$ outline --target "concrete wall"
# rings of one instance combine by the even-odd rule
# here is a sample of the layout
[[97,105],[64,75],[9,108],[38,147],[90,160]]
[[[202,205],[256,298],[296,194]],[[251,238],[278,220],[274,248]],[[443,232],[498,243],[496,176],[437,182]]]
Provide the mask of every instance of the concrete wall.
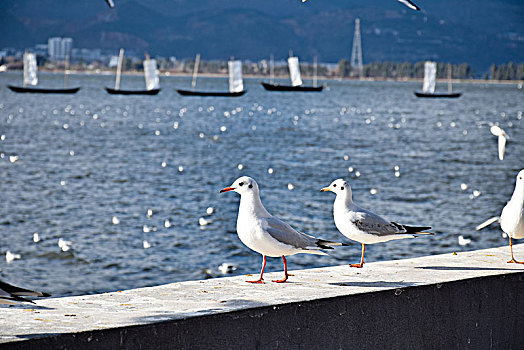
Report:
[[[338,281],[331,284],[333,289],[375,286],[383,285],[387,289],[368,292],[354,293],[305,300],[263,305],[255,303],[229,311],[217,310],[205,314],[120,327],[84,331],[77,333],[47,334],[26,334],[23,341],[5,342],[0,345],[1,349],[114,349],[118,348],[135,349],[205,349],[209,348],[292,349],[524,349],[524,266],[502,265],[495,274],[485,272],[498,269],[491,267],[474,266],[456,266],[458,270],[481,272],[482,276],[416,285],[400,281],[397,286],[381,279],[374,281],[347,283]],[[435,266],[434,259],[423,272],[432,276],[442,270],[455,272],[453,266]],[[277,285],[282,291],[287,285]]]

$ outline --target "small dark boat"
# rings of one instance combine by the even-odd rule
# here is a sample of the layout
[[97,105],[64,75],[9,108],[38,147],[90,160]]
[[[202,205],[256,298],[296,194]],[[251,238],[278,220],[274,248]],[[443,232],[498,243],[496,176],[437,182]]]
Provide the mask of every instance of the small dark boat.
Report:
[[194,91],[188,90],[176,89],[176,90],[180,95],[187,96],[210,96],[231,97],[239,97],[245,94],[247,90],[243,90],[238,92],[219,92],[207,91],[209,92],[203,91]]
[[118,90],[112,88],[106,87],[105,86],[105,90],[110,94],[119,95],[156,95],[160,92],[160,88],[156,89],[146,90],[122,90],[118,89]]
[[33,93],[56,94],[72,94],[77,93],[80,89],[80,87],[72,88],[58,88],[54,89],[50,88],[42,88],[28,87],[24,87],[8,85],[8,88],[14,92],[21,93]]
[[294,92],[320,92],[323,90],[324,86],[305,86],[301,85],[297,86],[285,85],[276,84],[272,84],[261,82],[263,83],[261,83],[264,88],[269,91],[289,91]]
[[[288,59],[288,66],[290,74],[291,85],[284,85],[269,83],[261,82],[261,83],[265,90],[270,91],[295,92],[321,92],[325,86],[316,86],[316,75],[317,67],[316,58],[315,56],[314,71],[314,86],[304,86],[300,74],[300,70],[299,61],[298,57],[293,56],[292,52],[290,52],[290,56]],[[271,80],[273,80],[274,71],[273,64],[273,58],[271,58]]]
[[461,96],[463,94],[459,92],[457,93],[430,93],[418,92],[416,91],[414,92],[417,97],[432,98],[457,98]]
[[66,58],[65,67],[64,84],[64,88],[46,88],[36,87],[38,83],[38,70],[36,56],[34,53],[30,53],[26,51],[23,57],[23,86],[18,86],[8,85],[8,88],[12,91],[18,93],[32,93],[55,94],[72,94],[77,93],[80,89],[80,87],[70,88],[66,87],[68,80],[69,54]]
[[424,79],[422,91],[415,91],[414,93],[417,97],[426,98],[458,98],[463,94],[460,92],[452,92],[452,66],[448,63],[447,71],[448,73],[448,89],[447,94],[443,92],[439,93],[435,93],[436,81],[437,63],[428,61],[426,63],[425,61]]
[[113,95],[156,95],[160,92],[159,83],[159,77],[158,77],[156,61],[155,59],[151,59],[147,53],[146,58],[143,62],[145,83],[146,83],[146,90],[124,90],[120,89],[120,80],[121,76],[123,59],[124,55],[124,49],[120,49],[118,60],[117,70],[116,75],[115,88],[105,87],[106,92]]
[[[233,60],[228,61],[229,83],[229,91],[199,91],[179,89],[175,89],[179,94],[183,96],[218,97],[239,97],[245,94],[247,90],[244,90],[243,86],[242,71],[242,64],[240,60],[235,60],[231,59]],[[193,73],[193,79],[191,85],[193,89],[196,87],[196,82],[198,74],[198,68],[200,60],[200,54],[196,54],[195,63]]]

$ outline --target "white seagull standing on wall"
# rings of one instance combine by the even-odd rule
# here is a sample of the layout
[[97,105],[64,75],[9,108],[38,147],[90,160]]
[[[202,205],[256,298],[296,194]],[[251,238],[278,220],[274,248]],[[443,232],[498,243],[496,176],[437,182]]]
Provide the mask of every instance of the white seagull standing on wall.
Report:
[[287,281],[288,277],[286,255],[293,255],[299,253],[326,255],[321,249],[333,249],[332,246],[340,246],[345,244],[319,239],[312,236],[296,231],[288,224],[271,215],[264,207],[259,196],[259,187],[255,180],[246,176],[237,179],[232,185],[221,190],[220,193],[231,191],[236,192],[241,195],[237,221],[237,232],[240,239],[247,247],[263,255],[263,262],[259,280],[245,281],[251,283],[264,283],[263,278],[264,269],[266,264],[266,256],[275,257],[282,257],[283,261],[285,274],[283,279],[272,281],[279,283]]
[[512,245],[512,238],[516,239],[520,239],[524,238],[524,169],[518,173],[514,192],[510,200],[503,209],[500,218],[501,229],[509,236],[509,241],[511,252],[511,259],[507,263],[513,263],[524,264],[524,262],[518,261],[514,259]]
[[524,238],[524,169],[522,169],[517,176],[514,192],[510,200],[502,210],[501,216],[492,217],[476,227],[476,230],[480,230],[490,225],[495,222],[499,222],[502,230],[509,238],[509,242],[511,254],[511,259],[507,263],[513,263],[524,264],[524,262],[515,260],[512,247],[512,239],[520,239]]
[[386,220],[374,213],[361,208],[354,203],[352,199],[352,191],[350,185],[342,179],[337,179],[331,183],[328,187],[322,188],[321,191],[330,191],[335,193],[336,197],[333,208],[334,212],[334,219],[337,229],[345,236],[350,239],[362,243],[362,248],[361,261],[357,264],[350,264],[350,266],[360,268],[364,266],[365,244],[371,244],[385,242],[392,240],[408,238],[415,238],[414,234],[422,234],[433,235],[433,233],[427,232],[420,232],[432,228],[424,226],[418,227],[413,227],[392,222]]

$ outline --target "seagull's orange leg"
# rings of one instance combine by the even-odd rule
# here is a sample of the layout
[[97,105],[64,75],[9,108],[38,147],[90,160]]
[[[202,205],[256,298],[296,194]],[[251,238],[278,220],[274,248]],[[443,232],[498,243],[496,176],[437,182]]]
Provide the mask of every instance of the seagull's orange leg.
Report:
[[287,265],[287,261],[284,255],[282,255],[283,262],[284,266],[285,274],[284,278],[280,280],[273,280],[273,282],[280,283],[286,282],[288,278]]
[[350,267],[353,267],[362,268],[364,264],[365,247],[365,244],[362,243],[362,251],[361,260],[359,264],[350,264]]
[[263,255],[263,262],[261,271],[260,276],[258,280],[248,281],[245,282],[252,283],[259,283],[264,284],[263,275],[266,264],[266,257],[267,256]]
[[514,259],[512,245],[512,241],[510,236],[508,234],[509,240],[509,241],[511,252],[511,257],[512,259],[506,263],[513,263],[524,264],[524,262],[518,261]]

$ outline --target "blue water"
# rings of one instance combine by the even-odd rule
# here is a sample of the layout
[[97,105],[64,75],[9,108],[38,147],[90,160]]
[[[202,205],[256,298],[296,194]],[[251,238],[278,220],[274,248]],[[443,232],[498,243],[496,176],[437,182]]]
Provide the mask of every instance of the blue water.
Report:
[[[234,274],[258,273],[262,257],[241,244],[235,232],[239,195],[217,192],[243,174],[257,179],[265,208],[301,231],[327,239],[351,242],[337,232],[332,219],[333,194],[318,192],[335,178],[343,177],[351,182],[356,203],[400,223],[432,226],[438,235],[369,246],[365,255],[368,262],[507,245],[497,225],[477,233],[473,227],[493,215],[498,215],[513,191],[515,175],[524,167],[524,91],[515,84],[457,84],[453,87],[465,94],[458,100],[417,99],[412,92],[420,88],[420,83],[388,82],[329,81],[323,93],[270,93],[263,90],[258,79],[246,79],[247,95],[235,99],[186,97],[177,96],[174,87],[189,88],[190,77],[161,77],[162,92],[156,96],[110,96],[102,88],[113,85],[113,76],[71,75],[70,86],[83,86],[77,95],[14,94],[4,86],[20,82],[22,73],[0,73],[0,148],[0,253],[13,252],[22,256],[10,263],[0,258],[1,280],[46,291],[58,296],[112,291],[179,281],[223,276],[216,268],[225,261],[238,267]],[[355,243],[331,252],[329,256],[297,255],[289,257],[290,269],[356,263],[360,256],[360,244]],[[490,132],[488,123],[499,123],[510,136],[504,161],[497,160],[497,140]],[[228,80],[219,78],[201,78],[198,89],[226,90]],[[123,76],[121,88],[143,88],[142,77]],[[61,75],[40,74],[41,86],[60,86]],[[280,259],[268,259],[267,271],[282,271]],[[59,237],[71,242],[71,249],[64,253],[57,245]],[[468,246],[458,246],[458,234],[473,240]],[[199,226],[201,216],[212,222],[206,226]],[[212,215],[205,214],[208,207],[216,209]],[[394,166],[399,166],[400,177],[395,176]],[[33,243],[35,231],[42,241]],[[111,222],[114,216],[121,221],[117,226]],[[142,246],[145,240],[152,245],[148,250]],[[164,228],[166,218],[173,226]]]

